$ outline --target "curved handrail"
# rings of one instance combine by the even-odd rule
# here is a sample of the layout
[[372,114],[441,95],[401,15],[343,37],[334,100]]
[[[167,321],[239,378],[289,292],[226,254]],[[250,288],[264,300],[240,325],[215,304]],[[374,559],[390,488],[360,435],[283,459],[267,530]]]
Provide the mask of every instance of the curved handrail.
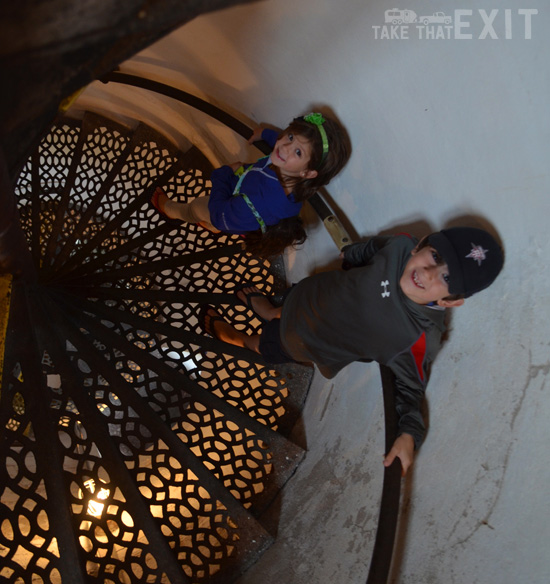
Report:
[[[400,460],[396,457],[393,463],[384,469],[384,477],[377,532],[368,576],[366,584],[385,584],[388,577],[392,558],[398,519],[402,469]],[[389,453],[397,434],[397,418],[395,406],[395,377],[392,371],[386,366],[380,365],[384,402],[385,434],[385,450]]]
[[[378,525],[370,568],[366,584],[386,584],[391,564],[398,518],[401,480],[401,464],[397,457],[393,464],[385,469]],[[189,93],[159,82],[138,76],[115,71],[103,76],[101,81],[105,83],[114,82],[149,90],[177,100],[205,113],[233,130],[242,137],[248,140],[253,132],[248,126],[221,109]],[[390,369],[381,364],[380,368],[384,398],[385,440],[386,452],[390,449],[395,439],[397,431],[397,421],[394,402],[395,386],[395,379]],[[339,220],[318,192],[308,200],[326,227],[339,250],[351,243],[351,239]],[[266,155],[271,150],[265,142],[256,142],[255,146]]]

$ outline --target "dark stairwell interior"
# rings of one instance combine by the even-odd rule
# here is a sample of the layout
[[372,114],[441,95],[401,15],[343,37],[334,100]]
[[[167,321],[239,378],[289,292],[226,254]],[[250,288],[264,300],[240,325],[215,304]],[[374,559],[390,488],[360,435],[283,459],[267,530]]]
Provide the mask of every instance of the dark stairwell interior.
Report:
[[[164,222],[147,203],[155,186],[160,183],[171,195],[187,201],[206,190],[209,162],[195,148],[183,153],[142,123],[131,128],[90,113],[81,120],[58,118],[50,129],[58,102],[69,93],[106,72],[124,58],[196,14],[195,6],[186,5],[188,12],[165,17],[166,3],[152,1],[145,12],[136,10],[118,27],[100,27],[86,40],[75,37],[45,46],[46,33],[30,46],[4,44],[1,69],[14,90],[4,95],[2,114],[3,165],[2,172],[2,258],[4,309],[8,314],[0,401],[2,518],[0,553],[2,560],[1,576],[11,582],[25,582],[31,577],[48,582],[231,582],[270,545],[271,537],[261,525],[261,515],[299,463],[304,451],[286,439],[299,414],[311,377],[311,369],[298,366],[271,368],[245,351],[232,348],[204,335],[199,317],[201,304],[215,304],[226,316],[251,332],[260,324],[236,299],[234,292],[246,280],[275,295],[285,286],[282,261],[265,262],[244,254],[239,237],[213,234],[195,226],[175,227]],[[7,30],[22,15],[16,10],[2,21]],[[233,2],[202,3],[205,10]],[[16,200],[24,239],[13,207]]]
[[25,575],[59,583],[78,570],[82,581],[91,576],[100,581],[230,582],[268,547],[271,537],[257,520],[300,461],[304,451],[285,438],[296,420],[309,385],[311,369],[299,366],[272,369],[251,355],[204,336],[198,312],[205,302],[218,306],[226,316],[252,332],[260,323],[235,299],[237,285],[250,281],[274,295],[284,282],[281,262],[269,263],[244,254],[239,236],[213,235],[199,226],[169,226],[148,203],[153,189],[158,184],[183,202],[204,192],[208,162],[195,149],[183,154],[145,125],[130,129],[90,113],[81,121],[63,119],[56,124],[24,167],[15,185],[21,219],[38,273],[36,284],[12,284],[2,389],[3,443],[2,543],[5,561],[0,574],[12,581],[25,581]]

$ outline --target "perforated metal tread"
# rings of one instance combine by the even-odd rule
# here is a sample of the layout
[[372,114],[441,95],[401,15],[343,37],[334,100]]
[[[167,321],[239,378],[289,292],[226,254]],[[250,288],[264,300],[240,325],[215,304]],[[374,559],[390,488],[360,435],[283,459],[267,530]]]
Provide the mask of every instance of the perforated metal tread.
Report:
[[269,294],[278,292],[285,283],[281,262],[269,263],[244,254],[239,237],[211,233],[195,225],[169,226],[148,203],[156,184],[162,184],[172,196],[185,201],[202,194],[209,185],[203,173],[205,158],[195,150],[184,154],[150,128],[140,124],[134,131],[92,113],[81,122],[64,118],[54,127],[24,168],[15,186],[22,222],[39,273],[38,285],[16,285],[13,290],[0,401],[2,464],[0,470],[0,577],[12,582],[28,582],[30,577],[47,582],[231,582],[269,546],[271,539],[257,520],[295,469],[304,452],[286,438],[300,412],[311,378],[310,369],[294,365],[276,370],[251,353],[205,336],[199,317],[200,306],[211,303],[240,328],[255,333],[261,324],[245,307],[236,304],[235,287],[251,281]]

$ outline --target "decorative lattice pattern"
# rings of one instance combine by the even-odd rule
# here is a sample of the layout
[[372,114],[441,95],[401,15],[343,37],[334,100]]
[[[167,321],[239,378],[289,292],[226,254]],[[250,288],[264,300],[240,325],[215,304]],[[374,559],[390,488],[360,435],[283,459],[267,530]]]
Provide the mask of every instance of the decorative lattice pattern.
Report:
[[200,316],[202,306],[212,303],[241,329],[257,333],[260,322],[236,301],[235,290],[243,282],[253,282],[269,294],[281,290],[282,267],[244,254],[239,236],[213,234],[196,225],[169,226],[148,203],[155,186],[161,185],[172,198],[188,202],[209,189],[205,161],[189,166],[201,156],[183,154],[143,124],[134,131],[89,113],[81,122],[67,120],[54,127],[22,170],[16,188],[22,223],[39,271],[38,285],[14,287],[9,329],[18,333],[8,337],[0,401],[1,450],[6,465],[0,465],[0,576],[11,582],[71,582],[75,581],[177,583],[232,582],[272,541],[257,519],[300,460],[303,451],[285,438],[309,384],[309,371],[296,365],[291,374],[266,366],[259,357],[206,336]]

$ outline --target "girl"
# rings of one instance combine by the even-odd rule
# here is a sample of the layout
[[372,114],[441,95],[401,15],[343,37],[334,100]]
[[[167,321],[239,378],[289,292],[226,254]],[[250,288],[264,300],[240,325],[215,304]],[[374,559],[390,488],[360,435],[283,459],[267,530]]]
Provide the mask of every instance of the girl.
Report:
[[296,119],[279,135],[275,130],[256,128],[248,143],[263,139],[273,148],[271,155],[260,159],[255,163],[243,166],[240,162],[213,170],[211,177],[212,186],[209,196],[196,198],[191,203],[179,203],[168,198],[160,187],[155,190],[151,202],[160,213],[171,219],[176,219],[186,222],[199,223],[211,231],[244,234],[246,250],[262,257],[269,257],[280,253],[289,245],[304,242],[306,235],[299,214],[303,202],[331,180],[342,168],[349,158],[350,149],[344,130],[337,122],[324,118],[320,113],[313,113]]

